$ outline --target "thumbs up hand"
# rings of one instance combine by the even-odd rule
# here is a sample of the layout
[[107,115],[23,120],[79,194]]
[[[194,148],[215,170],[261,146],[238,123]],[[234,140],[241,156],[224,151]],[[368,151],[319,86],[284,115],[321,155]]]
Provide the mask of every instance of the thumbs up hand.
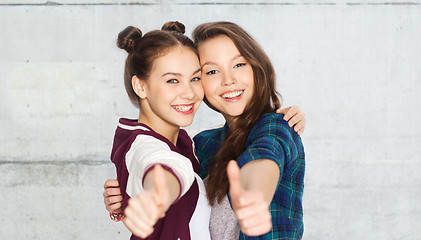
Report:
[[256,191],[248,191],[243,185],[241,181],[240,170],[235,160],[231,160],[228,164],[227,169],[227,173],[230,186],[229,188],[229,192],[233,209],[240,224],[241,230],[243,233],[249,236],[259,236],[268,233],[272,228],[271,214],[270,214],[268,202],[264,199],[263,193]]
[[123,220],[127,228],[134,234],[142,238],[145,238],[153,232],[153,227],[158,220],[164,216],[170,205],[170,195],[166,180],[162,166],[156,165],[153,170],[153,187],[150,188],[140,193],[135,197],[130,199],[127,207],[124,212],[126,216]]

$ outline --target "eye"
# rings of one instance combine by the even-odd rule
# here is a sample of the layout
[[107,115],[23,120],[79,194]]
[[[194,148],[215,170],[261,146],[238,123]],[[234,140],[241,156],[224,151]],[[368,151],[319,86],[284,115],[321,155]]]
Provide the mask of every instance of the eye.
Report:
[[205,73],[208,75],[212,75],[218,73],[218,71],[216,70],[211,70]]
[[201,80],[201,78],[199,77],[193,77],[195,78],[191,79],[191,82],[196,82]]
[[178,83],[178,80],[174,79],[169,79],[171,80],[167,80],[167,83]]
[[241,67],[246,65],[246,63],[239,63],[235,65],[234,68],[236,68]]

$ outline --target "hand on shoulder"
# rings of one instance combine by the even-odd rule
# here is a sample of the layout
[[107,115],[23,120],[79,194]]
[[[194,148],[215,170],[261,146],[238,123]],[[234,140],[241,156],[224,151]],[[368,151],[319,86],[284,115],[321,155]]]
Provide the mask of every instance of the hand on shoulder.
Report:
[[305,129],[306,124],[305,113],[299,108],[300,107],[295,105],[293,106],[282,109],[280,109],[276,110],[276,113],[280,113],[284,114],[284,115],[283,119],[288,122],[288,125],[293,128],[295,132],[297,132],[298,135],[302,135]]

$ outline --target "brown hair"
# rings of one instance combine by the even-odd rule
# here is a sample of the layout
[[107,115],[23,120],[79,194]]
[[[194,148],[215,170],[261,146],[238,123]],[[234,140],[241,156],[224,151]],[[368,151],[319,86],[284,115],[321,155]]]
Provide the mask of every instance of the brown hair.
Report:
[[174,22],[168,22],[163,25],[161,29],[148,32],[142,38],[142,32],[137,28],[132,26],[128,26],[118,34],[117,45],[120,48],[126,50],[128,54],[125,65],[124,80],[126,91],[132,103],[138,107],[140,106],[140,100],[138,96],[132,88],[132,77],[137,76],[138,78],[147,80],[153,67],[156,59],[165,55],[171,49],[177,46],[184,46],[189,48],[197,54],[197,51],[191,39],[184,35],[185,27],[182,23],[176,21]]
[[[238,158],[245,149],[245,142],[252,128],[255,124],[262,114],[273,112],[282,105],[277,97],[281,95],[275,90],[275,75],[273,67],[267,55],[260,46],[246,31],[236,24],[229,22],[212,22],[199,25],[193,32],[193,38],[197,47],[205,41],[221,35],[229,37],[234,43],[241,55],[248,61],[252,68],[254,76],[254,87],[252,99],[242,114],[234,118],[230,124],[226,135],[221,147],[212,160],[208,169],[208,175],[206,191],[209,203],[212,205],[217,201],[220,203],[228,191],[229,185],[226,170],[227,165],[230,160]],[[204,102],[213,109],[219,111],[208,102],[205,96]]]

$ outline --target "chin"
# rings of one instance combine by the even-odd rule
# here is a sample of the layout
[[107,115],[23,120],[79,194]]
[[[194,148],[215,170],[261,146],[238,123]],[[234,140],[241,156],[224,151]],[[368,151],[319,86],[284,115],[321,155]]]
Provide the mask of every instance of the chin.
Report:
[[227,110],[227,115],[228,115],[232,117],[236,117],[242,114],[243,114],[244,110],[245,109],[240,110],[238,109],[234,109],[236,110],[228,111]]
[[193,120],[189,121],[186,121],[180,122],[179,121],[178,126],[183,127],[187,127],[191,125],[193,121]]

